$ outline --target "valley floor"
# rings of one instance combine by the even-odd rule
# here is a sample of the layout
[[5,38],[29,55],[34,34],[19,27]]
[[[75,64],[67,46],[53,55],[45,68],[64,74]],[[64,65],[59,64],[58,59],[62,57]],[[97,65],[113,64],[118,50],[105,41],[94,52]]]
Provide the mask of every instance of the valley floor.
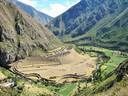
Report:
[[[128,56],[128,54],[123,52],[117,51],[113,51],[108,49],[89,46],[80,46],[73,49],[71,49],[61,48],[48,53],[48,54],[44,56],[34,57],[30,57],[15,63],[10,66],[12,66],[11,71],[12,69],[12,73],[4,69],[1,69],[1,75],[2,73],[1,78],[14,78],[11,80],[15,82],[15,86],[10,89],[6,89],[6,87],[4,90],[0,88],[0,94],[4,94],[4,92],[10,92],[9,90],[13,90],[10,94],[13,92],[16,94],[21,94],[16,96],[69,96],[104,96],[102,95],[109,96],[116,96],[117,92],[114,93],[114,90],[116,90],[120,88],[120,93],[118,94],[123,94],[125,90],[126,87],[127,90],[127,78],[124,80],[118,83],[115,82],[116,77],[115,73],[112,72],[120,65],[120,63],[126,60]],[[95,81],[91,81],[92,76],[94,79],[94,72],[96,72],[96,69],[100,70],[99,80]],[[114,81],[116,85],[107,91],[101,91],[101,89],[104,90],[105,86],[109,85],[110,83]],[[0,95],[3,96],[14,96],[16,95]],[[110,94],[106,94],[106,92],[110,92]],[[108,76],[108,74],[112,74],[113,75]],[[36,74],[31,74],[33,73],[38,73]],[[28,76],[29,77],[24,77],[24,76]],[[55,81],[56,82],[51,82],[51,81]],[[5,82],[2,83],[6,83],[6,80]],[[43,82],[42,80],[43,77]],[[116,95],[111,95],[114,94]],[[123,95],[126,96],[128,95]]]

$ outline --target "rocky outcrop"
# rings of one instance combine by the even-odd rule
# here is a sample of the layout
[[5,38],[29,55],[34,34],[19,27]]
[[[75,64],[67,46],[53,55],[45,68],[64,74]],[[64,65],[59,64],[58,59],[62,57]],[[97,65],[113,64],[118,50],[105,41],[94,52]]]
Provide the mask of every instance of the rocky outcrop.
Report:
[[0,1],[0,11],[1,9],[0,16],[0,65],[5,66],[3,65],[8,64],[19,59],[25,58],[27,56],[36,55],[40,55],[44,52],[55,48],[61,46],[61,42],[50,32],[43,26],[35,21],[33,18],[22,11],[6,1],[7,0],[2,0],[4,1]]

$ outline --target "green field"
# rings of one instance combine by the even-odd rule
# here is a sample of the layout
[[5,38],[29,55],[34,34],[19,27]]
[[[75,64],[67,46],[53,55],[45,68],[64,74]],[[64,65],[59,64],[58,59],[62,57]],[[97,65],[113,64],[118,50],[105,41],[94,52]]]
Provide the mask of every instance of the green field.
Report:
[[122,55],[118,54],[114,54],[114,51],[112,50],[107,49],[103,48],[96,47],[90,46],[80,46],[77,48],[90,51],[95,51],[102,52],[107,56],[111,58],[106,62],[102,62],[101,64],[102,64],[101,68],[101,72],[102,76],[103,77],[111,72],[118,67],[119,64],[128,58],[128,57],[127,53],[125,53],[127,56]]
[[77,86],[76,84],[68,84],[64,86],[59,92],[62,96],[70,96],[73,91]]

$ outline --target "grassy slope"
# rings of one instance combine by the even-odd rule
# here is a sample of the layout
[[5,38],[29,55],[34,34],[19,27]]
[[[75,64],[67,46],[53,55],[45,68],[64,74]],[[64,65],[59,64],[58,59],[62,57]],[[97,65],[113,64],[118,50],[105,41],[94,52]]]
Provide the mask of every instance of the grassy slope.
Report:
[[77,36],[76,38],[72,38],[70,37],[69,39],[69,36],[67,40],[67,37],[64,42],[68,42],[77,41],[86,37],[93,36],[93,38],[96,34],[96,31],[103,27],[111,21],[111,19],[115,18],[111,16],[107,16],[105,17],[100,21],[91,29],[85,34],[81,35],[83,36]]
[[107,96],[119,96],[117,95],[122,96],[128,96],[128,91],[127,93],[128,87],[128,79],[126,76],[126,79],[125,77],[123,81],[122,79],[122,81],[117,83],[111,88],[101,93],[95,94],[95,96],[103,96],[107,94]]
[[118,65],[122,62],[128,58],[126,56],[118,55],[114,54],[113,51],[108,49],[96,47],[90,46],[86,46],[84,47],[79,47],[82,48],[89,50],[93,50],[92,49],[96,51],[99,51],[105,53],[106,56],[110,57],[110,60],[107,62],[102,64],[102,68],[101,66],[102,72],[102,76],[103,76],[111,72],[118,67]]

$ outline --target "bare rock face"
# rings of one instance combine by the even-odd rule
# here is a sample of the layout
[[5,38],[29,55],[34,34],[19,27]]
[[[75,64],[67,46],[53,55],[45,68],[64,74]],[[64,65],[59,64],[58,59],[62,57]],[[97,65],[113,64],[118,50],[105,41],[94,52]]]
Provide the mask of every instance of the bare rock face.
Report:
[[38,23],[30,16],[20,10],[9,3],[5,0],[1,1],[0,2],[0,11],[1,9],[0,16],[0,65],[5,66],[3,65],[8,64],[19,59],[25,58],[27,56],[36,55],[40,55],[44,52],[55,48],[61,46],[61,42],[50,32],[44,27]]

